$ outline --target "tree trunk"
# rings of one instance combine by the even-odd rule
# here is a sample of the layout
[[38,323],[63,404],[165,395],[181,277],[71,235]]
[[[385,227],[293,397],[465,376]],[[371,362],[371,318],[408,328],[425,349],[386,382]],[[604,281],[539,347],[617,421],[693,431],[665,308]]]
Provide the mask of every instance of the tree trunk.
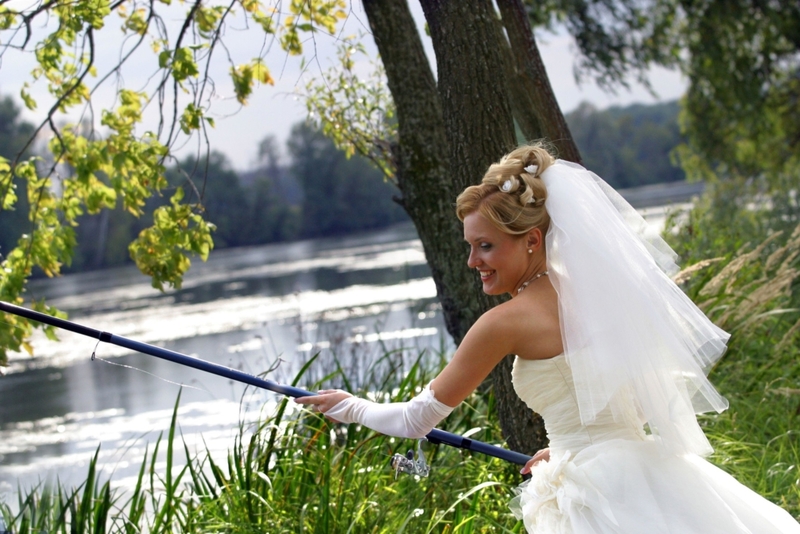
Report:
[[[580,153],[571,135],[568,125],[558,104],[549,81],[527,14],[521,0],[496,0],[510,43],[516,71],[522,84],[530,89],[528,97],[524,96],[525,100],[520,101],[519,106],[525,106],[532,103],[538,115],[542,133],[557,149],[560,158],[581,164]],[[530,135],[525,129],[525,124],[520,120],[520,124],[526,136]]]
[[[442,306],[448,332],[458,344],[469,328],[481,314],[501,300],[483,295],[476,273],[466,265],[468,250],[463,241],[463,230],[454,213],[455,197],[468,185],[478,183],[488,166],[516,145],[507,84],[498,82],[503,71],[498,44],[498,23],[490,2],[483,0],[478,7],[472,2],[423,2],[436,51],[439,76],[438,89],[406,0],[364,0],[363,5],[387,74],[388,84],[395,103],[398,123],[398,145],[393,148],[402,203],[415,225],[423,245]],[[531,454],[546,444],[543,423],[515,396],[510,378],[511,360],[507,358],[491,375],[503,433],[512,449]]]
[[472,315],[465,316],[459,294],[475,291],[475,281],[467,279],[463,274],[465,269],[463,236],[452,206],[458,189],[452,181],[447,158],[448,152],[441,107],[434,77],[406,0],[364,0],[363,5],[387,75],[388,83],[395,104],[398,123],[398,144],[392,151],[396,165],[398,186],[402,194],[401,202],[417,228],[436,287],[448,331],[458,344],[474,319]]
[[[452,180],[458,191],[479,182],[488,167],[516,146],[509,85],[503,66],[503,48],[498,39],[496,16],[492,3],[488,0],[465,2],[457,0],[422,0],[421,4],[430,30],[435,52],[445,129],[449,145],[449,158]],[[543,422],[517,396],[511,383],[512,357],[508,356],[490,374],[503,435],[512,449],[531,454],[546,445]],[[465,303],[464,313],[469,326],[484,312],[500,301],[477,290],[476,276],[462,261],[461,268],[474,282],[459,289],[460,295],[466,289],[472,293],[459,298]]]

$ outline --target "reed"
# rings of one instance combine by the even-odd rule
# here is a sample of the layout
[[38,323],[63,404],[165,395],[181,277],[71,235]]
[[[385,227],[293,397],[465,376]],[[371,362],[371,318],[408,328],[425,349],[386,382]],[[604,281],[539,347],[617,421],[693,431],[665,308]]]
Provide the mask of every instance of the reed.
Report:
[[[356,425],[334,426],[318,414],[295,409],[290,401],[284,399],[274,415],[263,421],[255,432],[249,433],[242,429],[224,466],[216,465],[208,454],[204,462],[192,462],[193,492],[198,499],[192,518],[193,524],[203,531],[248,532],[477,532],[489,529],[499,532],[515,532],[516,522],[502,504],[509,499],[515,479],[513,467],[446,448],[427,449],[428,458],[435,466],[430,478],[422,479],[402,475],[396,479],[388,464],[389,457],[400,448],[411,447],[413,443],[382,436]],[[483,439],[488,435],[497,438],[498,430],[483,414],[487,413],[486,401],[475,396],[447,426],[446,430],[465,432],[471,429]],[[410,372],[397,383],[386,383],[386,376],[375,376],[361,394],[369,395],[373,385],[381,385],[396,398],[408,398],[433,376],[416,361]]]

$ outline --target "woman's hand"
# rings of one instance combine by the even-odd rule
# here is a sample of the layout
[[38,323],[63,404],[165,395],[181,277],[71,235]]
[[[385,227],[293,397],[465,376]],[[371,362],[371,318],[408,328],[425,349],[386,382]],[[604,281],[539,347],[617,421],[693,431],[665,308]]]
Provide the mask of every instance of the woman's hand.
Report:
[[532,467],[542,461],[548,462],[550,458],[550,448],[546,448],[538,451],[525,465],[521,470],[520,473],[524,475],[530,473]]
[[324,414],[340,402],[353,395],[349,393],[341,390],[321,390],[318,395],[295,398],[295,402],[299,404],[311,405],[312,408]]

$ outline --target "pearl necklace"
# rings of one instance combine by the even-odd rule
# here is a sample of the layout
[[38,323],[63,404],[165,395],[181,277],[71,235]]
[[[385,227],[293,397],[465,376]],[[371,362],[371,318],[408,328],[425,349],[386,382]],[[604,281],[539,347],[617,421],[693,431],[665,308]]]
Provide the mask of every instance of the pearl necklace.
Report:
[[528,285],[536,280],[541,277],[549,274],[549,270],[545,270],[537,274],[522,284],[517,290],[517,294],[521,293]]

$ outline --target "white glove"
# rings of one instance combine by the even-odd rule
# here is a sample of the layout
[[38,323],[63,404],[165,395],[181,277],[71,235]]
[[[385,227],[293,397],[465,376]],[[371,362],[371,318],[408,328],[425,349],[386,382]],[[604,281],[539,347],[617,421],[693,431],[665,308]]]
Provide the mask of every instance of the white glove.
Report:
[[384,434],[398,437],[411,438],[421,438],[428,434],[437,424],[451,413],[454,408],[446,405],[436,399],[428,384],[418,396],[407,402],[393,403],[376,403],[357,397],[348,397],[335,405],[324,415],[343,423],[358,423]]

